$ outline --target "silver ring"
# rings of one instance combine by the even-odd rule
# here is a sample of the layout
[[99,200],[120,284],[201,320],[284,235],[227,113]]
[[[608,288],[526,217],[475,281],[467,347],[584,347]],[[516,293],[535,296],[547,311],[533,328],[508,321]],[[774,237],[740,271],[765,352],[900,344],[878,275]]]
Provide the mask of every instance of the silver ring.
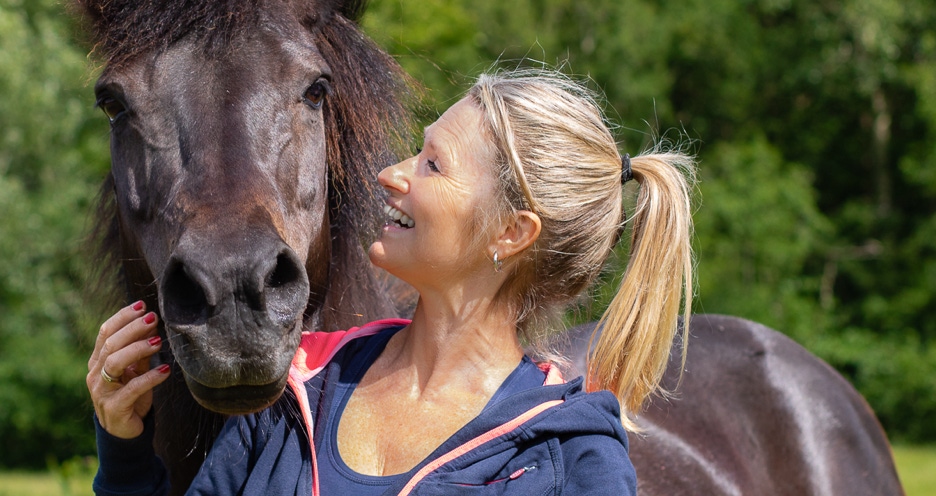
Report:
[[119,382],[120,378],[121,377],[113,377],[107,373],[104,367],[102,367],[101,371],[101,375],[102,377],[106,382],[113,383]]

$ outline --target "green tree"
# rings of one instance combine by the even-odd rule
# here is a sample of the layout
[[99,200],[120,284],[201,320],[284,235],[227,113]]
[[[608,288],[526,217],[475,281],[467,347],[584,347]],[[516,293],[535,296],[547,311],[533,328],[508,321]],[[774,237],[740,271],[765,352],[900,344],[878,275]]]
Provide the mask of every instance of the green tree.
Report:
[[83,316],[89,303],[85,289],[88,280],[80,248],[85,230],[85,218],[106,164],[107,129],[91,117],[88,60],[83,49],[74,46],[70,23],[54,0],[24,2],[0,0],[0,95],[0,197],[0,280],[0,444],[7,448],[0,452],[0,466],[44,466],[47,456],[63,460],[78,454],[91,454],[94,450],[90,403],[83,385],[92,326]]

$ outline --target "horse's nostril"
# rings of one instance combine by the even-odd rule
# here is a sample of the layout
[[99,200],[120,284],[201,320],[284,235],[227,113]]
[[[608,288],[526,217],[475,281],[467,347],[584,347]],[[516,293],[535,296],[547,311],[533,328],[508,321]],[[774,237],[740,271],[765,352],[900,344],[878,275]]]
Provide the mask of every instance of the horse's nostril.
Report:
[[308,296],[308,279],[303,264],[296,254],[280,240],[254,237],[249,247],[225,246],[225,251],[197,250],[189,246],[192,242],[182,243],[170,260],[160,286],[160,295],[164,321],[172,327],[205,325],[212,321],[212,326],[219,326],[226,330],[235,330],[245,325],[251,328],[292,329],[305,307]]
[[265,283],[268,288],[275,289],[288,285],[301,279],[301,272],[294,259],[289,253],[282,253],[276,257],[276,263],[274,267],[266,277]]
[[208,304],[204,290],[200,284],[189,276],[183,263],[177,262],[167,272],[163,284],[164,303],[163,307],[164,319],[177,325],[196,324],[204,323],[208,317]]
[[264,279],[265,288],[263,288],[265,309],[270,312],[270,317],[277,321],[279,325],[290,326],[295,322],[297,312],[302,310],[308,297],[308,282],[306,273],[298,258],[292,250],[287,249],[279,253],[275,260],[275,264],[269,271]]

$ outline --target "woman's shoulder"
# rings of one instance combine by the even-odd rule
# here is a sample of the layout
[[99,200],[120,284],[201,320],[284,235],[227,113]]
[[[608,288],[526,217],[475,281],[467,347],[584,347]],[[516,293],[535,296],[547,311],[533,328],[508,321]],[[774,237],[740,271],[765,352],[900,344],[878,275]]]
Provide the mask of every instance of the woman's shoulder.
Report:
[[622,439],[626,444],[626,433],[620,420],[621,410],[619,400],[609,391],[586,392],[583,387],[583,379],[580,377],[566,383],[545,387],[558,389],[559,393],[551,393],[561,395],[561,401],[536,422],[536,428],[559,435],[582,435],[593,434]]
[[[622,424],[620,403],[614,394],[609,391],[586,392],[580,387],[569,392],[562,404],[555,409],[554,415],[546,417],[533,429],[542,430],[544,436],[558,438],[564,475],[565,492],[575,494],[636,494],[636,473],[629,455],[629,443],[627,433]],[[581,383],[581,378],[575,381]]]

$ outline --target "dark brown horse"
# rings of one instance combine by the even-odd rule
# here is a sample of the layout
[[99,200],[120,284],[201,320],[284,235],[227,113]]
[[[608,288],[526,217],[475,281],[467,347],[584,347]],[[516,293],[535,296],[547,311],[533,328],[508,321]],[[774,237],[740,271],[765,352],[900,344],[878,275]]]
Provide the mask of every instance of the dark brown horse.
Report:
[[395,145],[410,128],[405,105],[408,80],[395,62],[362,35],[353,21],[361,12],[361,2],[264,0],[256,1],[187,1],[85,0],[78,2],[105,67],[95,87],[97,102],[111,122],[112,169],[102,189],[99,211],[102,266],[117,269],[126,298],[144,300],[161,315],[161,331],[170,345],[160,357],[173,365],[173,378],[156,391],[157,449],[170,466],[174,488],[185,489],[223,422],[223,415],[260,410],[281,396],[302,329],[345,328],[396,313],[391,294],[371,271],[362,243],[370,234],[382,204],[377,196],[376,171],[396,161]]
[[[142,299],[161,313],[161,331],[170,345],[160,358],[174,365],[172,379],[156,390],[157,450],[170,467],[174,491],[182,493],[209,448],[225,414],[252,412],[271,404],[282,393],[289,364],[303,329],[339,329],[395,314],[395,291],[371,271],[362,246],[380,213],[375,171],[395,160],[398,144],[410,129],[407,110],[408,80],[397,65],[360,33],[354,22],[363,7],[357,0],[215,0],[209,1],[79,0],[98,53],[106,65],[95,89],[98,103],[111,121],[112,170],[102,190],[100,209],[102,267],[116,268],[127,301]],[[645,494],[838,494],[838,478],[879,479],[885,488],[898,488],[888,446],[871,412],[853,408],[854,402],[784,394],[797,388],[828,387],[825,397],[853,398],[854,391],[811,355],[765,350],[759,363],[745,340],[758,337],[741,327],[742,339],[725,339],[693,322],[690,363],[679,401],[653,404],[646,417],[647,437],[633,437],[634,455]],[[836,442],[828,436],[838,427],[857,440],[850,449],[867,451],[867,462],[814,448]]]

